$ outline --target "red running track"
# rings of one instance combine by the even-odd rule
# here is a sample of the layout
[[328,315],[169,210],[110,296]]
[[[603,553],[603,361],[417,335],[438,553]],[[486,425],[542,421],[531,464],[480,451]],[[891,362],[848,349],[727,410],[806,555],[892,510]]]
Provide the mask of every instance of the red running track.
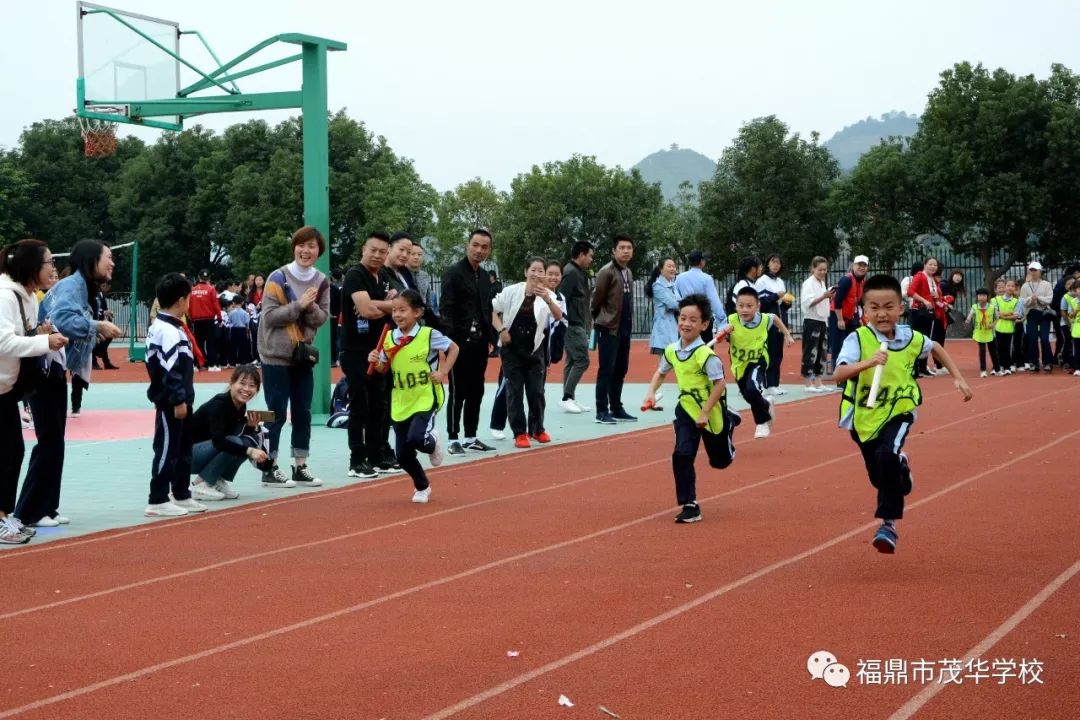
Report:
[[[1080,436],[1076,423],[1063,422],[1080,397],[1080,381],[1057,375],[975,381],[976,401],[962,405],[945,377],[923,384],[928,400],[908,446],[917,478],[896,556],[880,556],[869,547],[874,499],[853,443],[834,426],[836,396],[782,406],[773,438],[753,442],[745,428],[737,432],[738,457],[728,472],[699,467],[704,523],[674,526],[669,429],[658,429],[435,471],[431,505],[412,506],[406,480],[395,479],[0,554],[5,589],[0,636],[10,653],[0,683],[0,717],[53,718],[497,718],[606,717],[600,705],[625,718],[801,717],[1073,718],[1080,703],[1078,548],[1072,526],[1078,503],[1068,471]],[[981,658],[1037,658],[1044,662],[1043,685],[949,686],[931,697],[925,685],[860,686],[854,676],[859,658],[963,658],[970,652]],[[835,654],[854,674],[847,688],[835,689],[808,678],[805,658],[822,648]],[[574,709],[558,706],[560,693],[572,698]]]

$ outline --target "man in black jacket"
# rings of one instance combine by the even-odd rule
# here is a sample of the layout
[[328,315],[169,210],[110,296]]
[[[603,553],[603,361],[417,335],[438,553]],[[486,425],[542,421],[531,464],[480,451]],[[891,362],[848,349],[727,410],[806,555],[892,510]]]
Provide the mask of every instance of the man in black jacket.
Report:
[[565,351],[563,395],[559,404],[566,412],[578,414],[591,409],[575,400],[576,388],[589,364],[588,346],[592,323],[590,308],[591,295],[587,273],[594,259],[594,246],[587,241],[576,241],[571,248],[571,261],[564,266],[559,292],[564,296],[567,307],[566,315],[568,326],[565,342]]
[[[442,279],[440,307],[441,319],[445,333],[460,347],[459,356],[450,374],[448,400],[448,453],[461,456],[467,450],[484,452],[495,450],[476,438],[489,351],[494,337],[491,325],[492,307],[488,273],[479,266],[490,257],[493,241],[490,231],[478,229],[471,233],[466,249],[466,257],[448,268]],[[464,437],[460,438],[462,418],[464,422]]]

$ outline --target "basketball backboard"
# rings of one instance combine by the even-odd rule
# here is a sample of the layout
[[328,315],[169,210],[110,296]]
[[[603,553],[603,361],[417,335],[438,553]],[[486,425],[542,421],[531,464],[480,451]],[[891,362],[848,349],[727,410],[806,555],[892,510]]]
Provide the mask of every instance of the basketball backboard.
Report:
[[[179,23],[84,2],[77,2],[78,28],[79,114],[98,113],[114,115],[117,122],[138,122],[130,119],[129,106],[145,101],[177,98],[180,90],[180,28]],[[161,122],[181,126],[181,120],[177,115],[156,118]]]

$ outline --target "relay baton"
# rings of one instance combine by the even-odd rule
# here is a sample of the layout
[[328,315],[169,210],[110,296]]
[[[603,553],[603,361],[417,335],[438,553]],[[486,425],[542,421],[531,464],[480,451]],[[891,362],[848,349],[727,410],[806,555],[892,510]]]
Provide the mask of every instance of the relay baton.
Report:
[[[884,365],[878,365],[875,369],[871,385],[866,403],[867,408],[875,408],[877,397],[880,389],[880,385],[884,367]],[[878,350],[882,352],[888,352],[888,342],[882,342]]]
[[[390,327],[389,324],[384,325],[377,344],[375,348],[378,351],[382,351],[388,331]],[[369,376],[373,374],[376,368],[377,364],[376,362],[369,362],[367,373]]]
[[[661,389],[655,393],[653,402],[649,402],[647,401],[642,404],[640,409],[643,412],[651,410],[663,410],[658,404],[663,397],[663,390]],[[706,347],[712,348],[715,344],[718,338],[715,337],[707,343]]]

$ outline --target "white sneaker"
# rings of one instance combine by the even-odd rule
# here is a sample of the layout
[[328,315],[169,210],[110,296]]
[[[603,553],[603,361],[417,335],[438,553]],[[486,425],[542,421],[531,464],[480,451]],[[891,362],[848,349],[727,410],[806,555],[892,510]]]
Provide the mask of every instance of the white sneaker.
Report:
[[824,388],[818,386],[812,385],[804,386],[804,391],[808,393],[818,393],[825,392]]
[[770,436],[771,431],[768,424],[758,424],[755,429],[754,438],[757,439],[766,438]]
[[201,480],[191,485],[191,492],[194,499],[201,501],[219,501],[225,499],[225,494]]
[[428,503],[430,498],[431,490],[430,486],[423,490],[416,490],[412,498],[412,503],[424,504]]
[[1077,377],[1080,377],[1080,369],[1074,371],[1073,375]]
[[218,366],[210,366],[212,367],[208,368],[209,372],[220,372],[221,368]]
[[583,412],[583,408],[575,402],[573,398],[562,400],[559,401],[559,405],[565,412],[573,414],[579,414]]
[[240,498],[239,493],[232,488],[232,483],[225,480],[219,480],[213,485],[213,489],[222,494],[223,498],[231,500]]
[[787,391],[782,388],[783,387],[778,386],[773,389],[774,390],[773,394],[776,396],[785,395],[787,394]]
[[762,390],[762,395],[766,397],[771,397],[774,393],[774,388],[770,387],[767,387]]
[[575,398],[573,401],[578,408],[580,408],[581,412],[586,413],[590,412],[594,409],[592,407],[578,401]]
[[435,445],[433,450],[430,455],[430,460],[432,467],[437,467],[443,464],[445,457],[445,450],[443,441],[437,430],[433,430],[431,434],[435,439]]
[[184,510],[188,513],[196,513],[208,511],[208,507],[197,501],[193,498],[189,498],[184,500],[172,500],[172,504]]
[[69,517],[64,516],[58,514],[52,518],[61,525],[65,525],[70,524],[71,521]]
[[33,527],[58,527],[61,523],[55,519],[48,516],[44,516],[35,523],[33,523]]
[[148,517],[174,517],[187,515],[188,511],[184,508],[172,502],[166,502],[162,503],[148,505],[144,511],[144,515]]
[[504,431],[493,428],[489,429],[490,436],[495,440],[500,441],[506,439],[506,434]]
[[987,376],[987,372],[985,371],[981,371],[980,374],[980,378],[986,378]]

